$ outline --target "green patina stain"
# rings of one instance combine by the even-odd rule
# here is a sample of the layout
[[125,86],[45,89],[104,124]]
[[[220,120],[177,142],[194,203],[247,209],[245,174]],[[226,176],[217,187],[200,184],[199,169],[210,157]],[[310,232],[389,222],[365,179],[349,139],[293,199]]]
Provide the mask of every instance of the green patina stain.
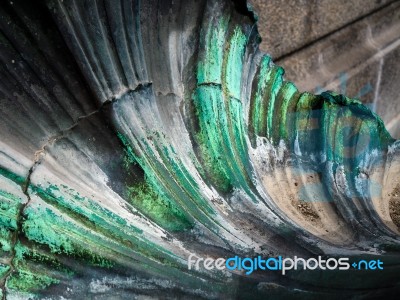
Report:
[[[66,195],[60,190],[58,186],[49,184],[46,188],[35,186],[31,187],[33,193],[39,196],[48,203],[57,203],[59,209],[64,209],[68,214],[72,214],[80,219],[83,217],[96,226],[105,226],[103,227],[111,226],[111,228],[116,228],[115,226],[126,226],[134,232],[141,234],[143,231],[131,225],[127,225],[127,221],[118,215],[103,207],[98,203],[86,197],[82,197],[75,191],[71,189],[65,189],[67,193]],[[110,220],[114,220],[111,225]]]
[[276,143],[281,139],[287,140],[289,133],[288,135],[287,118],[288,114],[289,106],[298,99],[299,93],[296,87],[290,82],[285,82],[285,83],[279,92],[276,103],[276,112],[273,123],[277,125],[273,128],[274,132],[273,136]]
[[221,191],[225,193],[232,189],[232,183],[229,177],[225,171],[222,166],[221,157],[218,155],[213,155],[213,154],[208,147],[209,143],[208,140],[209,138],[207,134],[203,132],[196,133],[195,139],[199,145],[201,155],[202,165],[207,175],[204,175],[207,181],[207,178]]
[[[175,202],[170,200],[162,191],[152,173],[149,169],[145,168],[145,173],[150,175],[147,175],[143,182],[140,182],[133,186],[127,186],[129,200],[132,205],[159,225],[168,230],[177,231],[189,229],[193,226],[179,206],[177,206]],[[117,135],[125,147],[128,158],[126,160],[135,165],[140,159],[134,152],[128,140],[120,133]]]
[[[11,291],[24,292],[28,292],[32,293],[40,291],[53,284],[58,284],[60,280],[70,278],[74,273],[68,268],[64,266],[56,259],[49,254],[41,252],[39,252],[33,248],[29,248],[23,245],[18,241],[15,246],[15,256],[13,260],[13,265],[17,268],[9,275],[6,287]],[[6,268],[7,272],[10,268]]]
[[33,209],[29,207],[25,210],[25,217],[26,219],[22,226],[23,231],[26,237],[41,244],[46,244],[52,253],[72,255],[76,258],[81,258],[88,263],[96,266],[107,267],[111,267],[115,264],[96,253],[95,249],[101,248],[101,246],[96,246],[96,242],[100,240],[100,236],[97,240],[93,239],[93,235],[89,230],[82,228],[72,222],[67,221],[61,216],[48,208],[44,209],[41,208]]
[[[8,252],[12,251],[13,243],[14,236],[18,226],[17,224],[19,216],[21,206],[23,205],[23,199],[8,192],[0,189],[0,250],[4,252]],[[22,178],[10,172],[0,168],[0,176],[2,176],[4,180],[8,181],[13,184],[17,183],[11,180],[17,180],[19,184],[23,182]]]
[[150,184],[145,181],[132,187],[128,187],[129,197],[130,202],[133,206],[159,225],[167,230],[174,231],[180,231],[192,228],[192,224],[188,221],[178,208],[168,201],[165,196],[154,190]]
[[[16,251],[13,263],[17,268],[9,277],[7,288],[17,291],[34,292],[60,282],[63,276],[73,276],[73,272],[58,262],[57,257],[71,257],[89,265],[110,268],[126,265],[141,271],[159,272],[160,265],[177,278],[182,277],[176,257],[161,246],[147,240],[141,229],[129,224],[126,220],[92,200],[67,187],[50,184],[46,187],[30,185],[29,192],[43,200],[46,206],[29,205],[24,211],[22,218],[18,220],[22,199],[0,189],[0,245],[3,252]],[[293,84],[283,81],[283,68],[271,65],[271,57],[263,56],[253,86],[250,102],[249,130],[253,142],[255,136],[268,137],[275,145],[282,140],[293,146],[296,137],[302,153],[321,155],[328,161],[345,165],[348,185],[352,186],[357,164],[372,150],[385,150],[393,141],[378,117],[357,101],[332,93],[323,93],[320,97],[306,93],[300,94]],[[197,85],[192,94],[200,129],[194,136],[199,149],[202,175],[223,193],[231,192],[237,186],[251,196],[251,171],[246,140],[247,134],[241,96],[243,61],[247,43],[247,38],[240,27],[229,28],[229,17],[220,17],[205,25],[202,31],[197,69]],[[151,147],[148,139],[130,141],[122,134],[117,134],[127,152],[122,166],[128,169],[135,165],[141,166],[145,174],[143,180],[126,186],[127,198],[132,206],[164,229],[177,232],[190,230],[197,221],[218,233],[217,223],[212,221],[215,213],[208,203],[200,194],[200,188],[172,147],[165,143],[160,133],[155,132],[148,135],[160,142]],[[27,182],[21,177],[0,167],[0,175],[22,186]],[[25,247],[18,241],[14,244],[12,237],[19,226],[20,221],[24,240],[30,247]],[[60,272],[52,277],[34,266],[49,267]],[[10,266],[0,265],[0,277],[8,274]],[[357,143],[364,151],[353,149]],[[225,41],[230,33],[229,43]],[[364,145],[359,143],[365,137]],[[361,152],[356,155],[350,151]]]
[[233,183],[233,175],[230,170],[232,161],[226,162],[225,159],[227,152],[231,154],[227,157],[233,157],[232,148],[226,150],[226,143],[229,143],[229,137],[221,132],[223,126],[227,126],[226,113],[221,88],[217,86],[201,86],[197,88],[194,98],[194,102],[197,108],[201,131],[198,135],[198,143],[200,147],[205,169],[208,173],[213,184],[226,193],[230,189]]
[[26,178],[23,177],[12,172],[8,170],[3,168],[0,165],[0,175],[22,186],[23,185],[26,183]]
[[[133,226],[127,224],[125,220],[101,207],[96,203],[84,197],[66,198],[63,196],[55,196],[52,191],[59,189],[51,185],[46,191],[41,190],[38,194],[49,204],[54,205],[68,216],[72,217],[73,221],[64,220],[63,216],[49,209],[45,211],[39,209],[43,218],[37,222],[34,217],[36,212],[28,208],[25,212],[27,219],[23,224],[27,237],[40,243],[47,244],[53,252],[60,253],[72,254],[78,257],[87,258],[95,265],[104,266],[108,267],[114,264],[108,260],[116,258],[121,251],[126,253],[135,252],[146,257],[165,260],[165,257],[175,256],[160,246],[146,240],[145,237],[141,237],[142,231]],[[49,239],[43,235],[47,230],[54,233]],[[97,244],[100,239],[105,247]],[[57,234],[61,234],[63,237],[58,239]],[[36,188],[37,193],[40,189]],[[92,246],[87,247],[88,243]],[[65,231],[63,228],[69,228]],[[88,252],[86,250],[93,249]],[[95,253],[103,253],[98,255]]]
[[0,263],[0,279],[4,277],[9,272],[10,268],[10,266],[6,265]]
[[325,141],[325,146],[324,151],[327,155],[327,159],[344,165],[348,169],[350,174],[354,175],[355,168],[367,154],[374,150],[383,151],[394,141],[384,127],[382,121],[373,113],[356,100],[332,93],[324,93],[320,96],[324,98],[321,121],[321,133],[322,137]]
[[[146,175],[146,180],[158,194],[180,210],[180,215],[185,217],[184,223],[188,223],[192,224],[195,219],[211,229],[217,231],[216,225],[220,226],[212,217],[216,214],[207,201],[202,197],[201,192],[195,180],[183,164],[173,148],[163,139],[164,135],[158,132],[151,132],[147,138],[141,138],[140,143],[134,138],[130,141],[119,132],[118,134],[125,147],[129,148],[127,153],[133,156],[134,159],[143,170]],[[147,141],[156,138],[160,141],[155,146],[155,150]],[[134,153],[130,149],[139,149],[140,154]]]
[[244,124],[244,120],[243,107],[241,99],[242,76],[245,51],[248,40],[241,28],[237,26],[234,30],[232,37],[230,38],[228,55],[225,56],[223,72],[224,81],[223,86],[224,97],[227,125],[224,129],[225,133],[229,141],[226,146],[232,148],[233,156],[235,162],[235,168],[233,172],[237,180],[244,189],[251,194],[251,192],[248,186],[251,182],[248,175],[252,172],[249,164],[248,151],[245,139],[247,135]]
[[[151,242],[140,239],[136,236],[124,235],[124,229],[120,228],[108,236],[104,235],[104,230],[91,230],[75,220],[69,220],[63,216],[65,215],[48,208],[38,207],[28,207],[25,211],[25,221],[23,224],[23,232],[29,240],[48,246],[52,254],[65,254],[74,258],[82,261],[89,265],[102,267],[111,268],[119,264],[127,266],[135,266],[140,269],[144,270],[153,268],[157,261],[167,267],[177,268],[176,256],[157,245]],[[24,250],[18,252],[18,257],[23,256]]]
[[202,34],[204,39],[200,53],[200,60],[198,65],[197,76],[197,80],[198,84],[210,83],[221,84],[222,63],[223,59],[225,39],[228,27],[229,19],[225,17],[221,17],[219,20],[215,20],[215,24],[210,23],[203,31]]
[[232,36],[229,43],[229,50],[225,60],[224,61],[224,66],[226,66],[224,72],[224,85],[226,88],[228,95],[229,95],[237,99],[241,99],[241,89],[243,62],[243,60],[247,38],[243,33],[240,27],[236,27]]
[[[195,137],[199,148],[200,156],[208,176],[206,176],[217,189],[224,193],[231,191],[233,187],[241,187],[251,196],[251,168],[249,164],[247,145],[245,140],[246,134],[241,99],[241,87],[243,63],[247,38],[240,27],[235,27],[230,38],[227,54],[222,61],[222,69],[218,69],[223,79],[221,85],[205,85],[199,79],[193,97],[197,116],[199,120],[200,130]],[[204,39],[202,44],[205,49],[210,49],[214,46],[209,43],[209,39]],[[205,64],[201,60],[200,65]],[[211,50],[204,50],[210,53]]]
[[253,85],[257,84],[256,85],[256,91],[254,99],[251,103],[250,114],[250,131],[255,134],[258,135],[260,132],[261,117],[263,113],[262,96],[267,82],[265,79],[267,74],[270,67],[271,60],[269,56],[263,56],[261,62],[260,67],[258,71],[257,80],[254,80]]
[[[200,59],[198,64],[197,79],[198,87],[193,97],[200,123],[201,131],[195,136],[200,149],[201,158],[206,172],[210,180],[220,190],[227,193],[232,187],[234,176],[232,173],[233,166],[231,161],[227,162],[224,158],[227,153],[231,152],[228,156],[232,157],[234,155],[231,151],[230,138],[225,130],[228,123],[222,90],[222,81],[229,95],[229,88],[231,93],[240,97],[240,79],[237,83],[229,80],[240,78],[241,74],[241,69],[236,69],[234,63],[238,62],[242,63],[240,55],[238,56],[244,49],[245,38],[239,27],[235,30],[229,52],[230,56],[228,63],[224,58],[225,44],[228,28],[228,18],[220,18],[217,22],[216,26],[209,25],[203,30],[202,37],[200,44]],[[222,78],[223,69],[225,69],[225,77],[223,81]],[[241,44],[236,46],[234,42],[241,42]],[[218,84],[207,86],[203,84]]]
[[311,153],[320,154],[320,149],[316,146],[320,147],[314,142],[310,143],[310,141],[314,141],[319,140],[320,136],[319,125],[319,121],[321,117],[321,107],[322,103],[319,97],[308,93],[302,93],[299,98],[297,104],[296,109],[292,116],[294,123],[293,127],[294,131],[292,134],[289,131],[289,136],[293,139],[289,144],[293,144],[295,139],[296,139],[303,154],[304,153]]
[[169,165],[170,165],[172,170],[172,174],[175,174],[175,180],[188,197],[195,207],[200,209],[201,212],[208,216],[214,216],[215,212],[210,206],[206,199],[201,196],[199,187],[194,179],[180,160],[172,147],[163,146],[162,149],[158,148],[158,153],[160,153],[164,159],[164,161],[168,161]]
[[[245,175],[247,171],[250,172],[250,167],[248,154],[248,150],[246,140],[246,134],[244,121],[243,116],[243,107],[241,102],[235,98],[229,98],[230,128],[231,139],[234,141],[235,145],[236,155],[239,159],[240,168]],[[250,179],[246,178],[245,180],[247,181]]]
[[266,134],[268,138],[272,139],[273,125],[273,121],[275,113],[276,115],[275,108],[275,103],[276,97],[282,85],[283,81],[283,76],[284,72],[283,68],[279,67],[274,67],[271,71],[270,79],[268,84],[267,93],[264,97],[267,97],[268,101],[267,100],[268,104],[266,124],[264,123],[263,127],[266,126]]
[[0,227],[0,246],[2,251],[8,252],[12,250],[12,246],[13,242],[12,243],[13,236],[13,232],[3,227]]
[[282,77],[284,72],[281,67],[273,66],[267,69],[264,62],[269,59],[265,58],[262,63],[259,74],[259,85],[258,85],[255,97],[255,103],[252,108],[252,115],[259,114],[257,118],[252,118],[254,122],[258,122],[252,124],[252,128],[254,128],[254,133],[259,136],[264,136],[271,139],[273,128],[272,123],[275,113],[275,99],[283,82],[283,78]]
[[4,227],[9,229],[16,230],[17,228],[17,220],[19,213],[19,209],[22,201],[23,200],[7,192],[0,190],[0,226],[4,226]]
[[34,271],[19,269],[8,278],[7,283],[7,288],[17,291],[22,292],[34,292],[39,291],[44,289],[52,284],[56,284],[60,282],[60,280],[52,278],[48,276],[43,274],[39,274]]
[[18,267],[22,267],[26,268],[38,266],[45,268],[51,268],[53,273],[59,275],[63,277],[70,277],[75,274],[70,268],[64,265],[59,261],[54,253],[50,253],[46,251],[40,245],[36,244],[24,245],[19,242],[17,242],[15,246],[15,258],[14,256],[13,264]]

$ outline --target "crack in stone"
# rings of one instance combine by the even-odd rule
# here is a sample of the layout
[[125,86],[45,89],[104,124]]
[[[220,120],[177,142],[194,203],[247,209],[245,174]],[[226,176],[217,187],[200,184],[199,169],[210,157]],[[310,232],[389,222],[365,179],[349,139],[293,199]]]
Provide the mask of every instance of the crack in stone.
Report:
[[41,164],[46,154],[47,148],[59,139],[63,137],[70,131],[77,127],[82,121],[98,113],[102,112],[104,108],[114,103],[120,99],[122,95],[131,92],[136,92],[152,85],[152,82],[145,82],[137,85],[135,89],[127,89],[121,94],[105,101],[101,105],[98,109],[86,115],[78,117],[75,123],[69,127],[58,132],[59,133],[49,138],[42,148],[38,150],[34,153],[34,160],[32,165],[28,172],[28,174],[23,187],[21,187],[22,191],[27,198],[27,202],[21,205],[17,217],[17,228],[13,237],[11,257],[5,262],[10,268],[1,282],[2,300],[6,300],[6,287],[7,281],[12,274],[16,272],[17,269],[15,263],[16,252],[15,247],[19,239],[18,237],[22,232],[22,219],[24,211],[31,201],[31,198],[29,194],[29,187],[31,183],[31,177],[37,166]]
[[222,84],[221,83],[211,82],[201,82],[203,83],[199,83],[198,82],[197,87],[205,86],[209,86],[220,87],[222,88]]
[[226,92],[222,87],[222,85],[221,83],[209,82],[205,82],[197,84],[197,88],[204,86],[209,86],[219,88],[224,94],[225,95],[242,103],[242,100],[236,97],[230,93]]
[[4,300],[6,299],[6,286],[8,278],[16,271],[16,267],[15,262],[16,252],[15,247],[18,241],[18,237],[22,232],[22,220],[23,212],[30,202],[31,198],[28,192],[31,180],[31,176],[37,166],[41,163],[45,149],[48,144],[48,141],[42,148],[41,150],[35,152],[35,158],[34,162],[32,166],[29,170],[25,184],[22,188],[22,191],[27,198],[27,202],[21,205],[18,213],[17,220],[17,228],[13,237],[12,245],[12,252],[11,256],[8,261],[8,264],[10,268],[4,277],[3,283],[1,288],[3,293],[2,298]]

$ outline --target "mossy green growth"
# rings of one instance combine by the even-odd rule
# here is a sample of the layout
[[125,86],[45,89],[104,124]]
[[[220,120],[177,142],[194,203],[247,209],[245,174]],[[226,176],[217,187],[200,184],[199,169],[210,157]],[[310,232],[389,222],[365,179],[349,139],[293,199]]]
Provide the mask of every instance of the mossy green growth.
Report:
[[0,264],[0,280],[9,272],[10,268],[10,266],[2,264]]
[[211,152],[208,144],[209,142],[209,136],[203,131],[196,134],[195,138],[198,144],[201,155],[202,165],[205,171],[208,175],[207,177],[211,180],[212,184],[217,187],[221,192],[225,193],[229,192],[232,188],[232,182],[231,180],[220,164],[222,163],[220,157],[216,156]]
[[171,202],[163,195],[157,191],[146,181],[127,188],[130,202],[133,206],[159,225],[160,226],[167,230],[174,231],[180,231],[189,229],[193,226],[185,217],[185,215]]
[[[90,243],[93,243],[92,239],[88,239],[89,233],[84,231],[71,222],[64,220],[62,216],[58,215],[49,208],[32,209],[28,207],[25,212],[26,219],[22,226],[23,231],[26,237],[30,240],[38,243],[47,245],[52,253],[59,254],[66,254],[82,260],[94,266],[106,267],[108,268],[114,266],[114,263],[89,249],[96,249],[93,244],[90,248]],[[68,228],[69,234],[60,234],[65,231],[64,228]],[[86,235],[86,239],[81,238]]]
[[57,272],[63,276],[69,277],[75,274],[71,269],[60,262],[55,254],[47,252],[42,246],[36,244],[32,244],[28,246],[22,244],[18,241],[14,247],[15,251],[15,256],[13,260],[13,265],[17,268],[28,268],[28,266],[38,266],[46,268],[51,268],[52,272]]
[[0,228],[6,228],[16,230],[17,226],[17,220],[19,213],[19,208],[22,201],[21,199],[5,191],[0,190]]
[[[16,270],[11,273],[8,278],[6,285],[8,289],[13,290],[19,292],[34,292],[39,291],[51,285],[52,284],[56,284],[60,282],[60,280],[44,273],[41,268],[36,267],[31,269],[28,265],[30,259],[34,257],[38,260],[40,255],[36,253],[32,250],[24,246],[18,241],[15,246],[15,256],[13,260],[14,267],[16,265]],[[9,270],[8,266],[2,271],[7,273]],[[1,269],[0,273],[2,273]]]
[[129,229],[140,234],[142,233],[142,230],[132,225],[128,225],[125,219],[98,204],[97,202],[87,197],[82,196],[77,192],[65,186],[63,191],[57,186],[51,184],[45,188],[34,186],[31,187],[33,193],[37,194],[40,197],[46,202],[56,206],[61,210],[75,217],[82,222],[87,221],[93,225],[91,226],[96,226],[98,231],[100,228],[109,229],[113,229],[121,226],[125,227],[129,226]]
[[58,279],[52,278],[46,275],[36,272],[28,270],[22,269],[18,269],[15,273],[11,274],[7,281],[7,288],[13,290],[21,292],[33,292],[42,290],[46,288],[52,284],[56,284],[61,281]]
[[[130,225],[124,220],[106,209],[102,209],[90,199],[77,195],[75,191],[64,186],[64,193],[56,186],[51,186],[46,189],[36,187],[33,193],[42,198],[49,205],[33,205],[26,208],[24,214],[23,232],[29,240],[49,247],[52,254],[67,255],[88,265],[111,268],[116,264],[131,257],[125,254],[135,252],[142,257],[148,257],[162,261],[168,259],[173,255],[156,244],[140,237],[143,231],[134,226]],[[82,208],[77,211],[77,207]],[[90,216],[90,220],[85,218]]]
[[9,230],[2,226],[1,228],[0,226],[0,249],[3,251],[7,252],[11,251],[12,247],[12,231]]
[[[180,231],[189,229],[193,226],[179,207],[165,196],[152,178],[150,173],[142,181],[132,186],[127,186],[128,197],[129,201],[134,207],[160,226],[167,230],[174,231]],[[122,133],[118,133],[118,136],[124,146],[126,157],[124,160],[125,164],[125,168],[129,168],[132,165],[138,164],[138,159],[129,142]]]

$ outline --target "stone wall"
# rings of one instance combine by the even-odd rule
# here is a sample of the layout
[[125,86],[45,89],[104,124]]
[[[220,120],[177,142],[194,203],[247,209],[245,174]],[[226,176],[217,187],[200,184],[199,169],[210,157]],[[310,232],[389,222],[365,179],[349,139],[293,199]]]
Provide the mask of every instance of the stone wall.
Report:
[[286,78],[296,83],[300,90],[318,92],[329,89],[360,99],[382,117],[388,129],[394,137],[400,138],[400,1],[354,0],[350,1],[342,0],[290,0],[286,1],[272,0],[251,0],[259,19],[259,31],[263,40],[260,48],[272,55],[275,62],[286,69]]

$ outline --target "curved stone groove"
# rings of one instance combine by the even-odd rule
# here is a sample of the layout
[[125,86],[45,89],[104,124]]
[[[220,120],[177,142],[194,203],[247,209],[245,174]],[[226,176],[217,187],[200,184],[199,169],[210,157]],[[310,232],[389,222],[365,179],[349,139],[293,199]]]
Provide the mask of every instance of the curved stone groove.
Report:
[[[186,298],[309,297],[394,295],[398,290],[399,225],[399,142],[390,137],[379,118],[359,102],[331,92],[315,95],[299,92],[291,82],[285,81],[283,68],[273,64],[270,57],[258,50],[259,37],[252,12],[244,7],[244,1],[164,1],[48,0],[36,5],[28,1],[7,2],[0,6],[0,196],[0,274],[3,297],[49,297],[57,295],[69,298],[106,296],[117,293],[120,297],[169,295]],[[247,276],[240,272],[188,270],[187,259],[191,253],[200,257],[261,256],[347,256],[355,259],[378,258],[386,261],[381,281],[375,281],[368,272],[349,270],[349,275],[361,278],[351,286],[340,271],[292,272],[284,276],[273,272],[256,272]]]

